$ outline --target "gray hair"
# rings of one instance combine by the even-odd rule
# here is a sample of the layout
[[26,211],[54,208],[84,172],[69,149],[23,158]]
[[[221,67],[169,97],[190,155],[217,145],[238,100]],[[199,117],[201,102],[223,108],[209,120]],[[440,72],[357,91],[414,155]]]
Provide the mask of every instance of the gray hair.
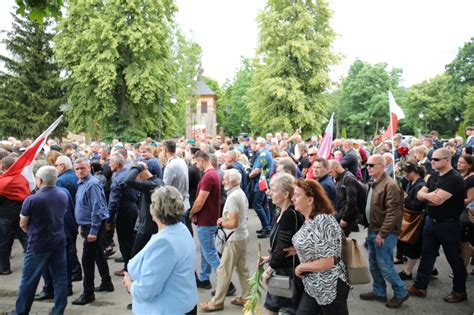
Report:
[[152,194],[151,198],[152,202],[150,208],[150,213],[155,217],[162,223],[166,225],[172,225],[178,223],[180,219],[184,212],[184,205],[183,198],[180,192],[175,188],[171,186],[164,186],[159,188]]
[[266,142],[267,143],[265,139],[261,137],[258,137],[256,140],[256,142],[257,144],[262,146],[266,146]]
[[90,161],[89,159],[84,157],[79,157],[81,158],[77,158],[74,162],[74,164],[85,164],[89,166],[90,166]]
[[217,167],[218,165],[218,159],[216,154],[209,154],[209,161],[213,167]]
[[289,174],[295,176],[297,175],[297,167],[296,165],[291,158],[287,157],[283,157],[285,158],[280,158],[277,163],[277,164],[282,166],[284,171]]
[[242,176],[240,173],[237,169],[229,169],[224,171],[224,175],[227,175],[228,177],[230,182],[235,182],[236,184],[236,186],[241,184]]
[[300,143],[296,146],[298,146],[298,149],[300,149],[304,151],[305,152],[309,151],[308,150],[307,145],[304,143]]
[[60,155],[56,160],[56,165],[61,164],[63,164],[66,170],[69,170],[73,168],[72,162],[70,158],[64,155]]
[[285,173],[279,173],[272,177],[270,181],[270,186],[277,186],[278,189],[284,192],[288,192],[288,197],[290,201],[293,196],[294,192],[294,184],[293,184],[295,179],[292,175]]
[[123,156],[119,153],[114,153],[110,158],[110,162],[113,162],[118,164],[122,166],[125,164],[125,160]]
[[36,176],[37,178],[41,179],[44,185],[44,186],[49,187],[54,186],[56,185],[57,177],[57,173],[55,167],[51,166],[43,166],[37,171]]
[[226,153],[227,155],[227,156],[231,157],[233,161],[237,161],[237,153],[235,151],[231,150]]

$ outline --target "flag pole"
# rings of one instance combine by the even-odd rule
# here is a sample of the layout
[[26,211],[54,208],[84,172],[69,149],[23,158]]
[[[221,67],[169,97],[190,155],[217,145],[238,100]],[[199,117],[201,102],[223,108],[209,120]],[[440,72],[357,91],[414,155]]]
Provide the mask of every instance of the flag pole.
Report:
[[389,105],[390,124],[390,131],[392,147],[392,170],[393,168],[392,175],[394,180],[396,180],[395,163],[395,157],[394,138],[394,128],[392,116],[392,112],[390,108],[390,91],[388,91]]

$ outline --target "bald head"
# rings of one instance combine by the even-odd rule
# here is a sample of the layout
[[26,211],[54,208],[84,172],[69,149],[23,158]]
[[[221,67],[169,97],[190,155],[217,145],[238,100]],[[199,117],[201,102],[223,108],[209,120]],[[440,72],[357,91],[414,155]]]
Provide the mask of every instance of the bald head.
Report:
[[376,180],[385,173],[384,163],[384,159],[382,155],[378,154],[375,154],[370,157],[369,158],[367,162],[368,170],[369,175],[376,179]]

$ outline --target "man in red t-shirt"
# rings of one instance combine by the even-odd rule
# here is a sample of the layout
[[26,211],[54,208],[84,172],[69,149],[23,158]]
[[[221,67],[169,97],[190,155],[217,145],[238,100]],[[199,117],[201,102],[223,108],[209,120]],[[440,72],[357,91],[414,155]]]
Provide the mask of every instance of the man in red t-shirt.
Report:
[[195,155],[195,159],[198,167],[202,170],[204,174],[201,178],[198,185],[196,199],[190,212],[189,217],[191,221],[197,224],[197,233],[200,244],[201,258],[201,272],[197,284],[198,288],[211,289],[212,286],[209,279],[212,269],[216,270],[220,264],[220,260],[215,245],[215,235],[217,228],[217,221],[220,216],[221,182],[220,178],[215,169],[211,165],[208,154],[202,151],[198,151]]

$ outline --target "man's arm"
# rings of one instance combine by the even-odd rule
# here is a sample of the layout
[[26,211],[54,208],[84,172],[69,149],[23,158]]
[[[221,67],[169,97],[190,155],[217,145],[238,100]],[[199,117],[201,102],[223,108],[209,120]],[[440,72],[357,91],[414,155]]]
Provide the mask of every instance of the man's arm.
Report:
[[110,191],[108,207],[109,215],[109,219],[106,221],[109,223],[114,223],[116,214],[118,212],[120,201],[122,197],[123,193],[123,188],[119,180],[117,180],[118,175],[117,177],[116,175],[112,183]]
[[19,224],[21,229],[26,233],[28,232],[29,221],[29,217],[28,216],[24,216],[20,214],[20,222]]
[[97,235],[102,222],[102,217],[101,212],[107,208],[104,193],[101,185],[91,185],[89,192],[89,196],[91,211],[91,226],[89,236],[93,236],[90,241],[94,241],[97,239]]
[[401,223],[401,219],[402,217],[404,204],[403,201],[403,194],[401,190],[397,185],[398,184],[393,183],[393,185],[387,185],[385,188],[385,192],[386,196],[384,205],[386,213],[384,221],[380,229],[378,234],[383,238],[387,236],[389,232],[393,231],[397,225]]
[[238,212],[234,211],[233,211],[229,213],[229,219],[224,221],[222,218],[219,218],[217,222],[217,225],[219,225],[227,229],[234,229],[238,227],[239,225],[239,221],[240,217]]
[[253,178],[261,174],[261,170],[260,168],[257,168],[253,169],[249,175],[249,178]]
[[201,211],[210,193],[209,191],[200,190],[200,191],[197,197],[189,214],[190,218],[191,217],[195,215],[200,211]]

